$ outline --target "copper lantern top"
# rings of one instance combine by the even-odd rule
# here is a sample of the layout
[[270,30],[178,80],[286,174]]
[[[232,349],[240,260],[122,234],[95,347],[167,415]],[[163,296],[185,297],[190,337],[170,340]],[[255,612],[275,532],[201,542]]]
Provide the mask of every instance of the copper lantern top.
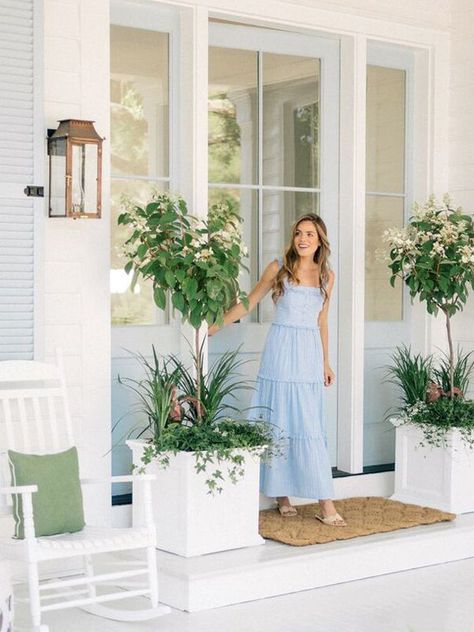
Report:
[[103,140],[98,134],[93,125],[94,121],[71,119],[58,120],[59,126],[52,135],[49,140],[52,141],[64,138],[72,138],[87,141],[101,141]]

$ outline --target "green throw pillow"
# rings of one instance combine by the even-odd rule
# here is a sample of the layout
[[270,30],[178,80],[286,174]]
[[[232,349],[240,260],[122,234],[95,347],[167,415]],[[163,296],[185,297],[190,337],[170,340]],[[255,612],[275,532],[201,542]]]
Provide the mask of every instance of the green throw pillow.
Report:
[[[72,447],[66,451],[52,454],[38,455],[26,454],[8,450],[8,455],[12,479],[12,485],[38,485],[38,491],[32,494],[33,507],[36,537],[63,533],[80,531],[85,526],[82,495],[79,477],[78,455],[76,447]],[[15,526],[15,538],[24,539],[24,523],[22,501],[21,495],[14,494],[13,503]]]

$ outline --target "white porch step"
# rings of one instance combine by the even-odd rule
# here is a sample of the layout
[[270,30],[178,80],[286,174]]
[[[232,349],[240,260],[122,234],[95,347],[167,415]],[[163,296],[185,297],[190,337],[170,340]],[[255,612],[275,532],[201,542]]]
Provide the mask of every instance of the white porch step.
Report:
[[270,541],[261,546],[224,552],[191,558],[184,558],[158,550],[158,562],[160,589],[160,601],[177,609],[192,612],[316,588],[349,581],[467,558],[474,557],[474,513],[458,515],[455,521],[422,526],[306,547],[293,547]]

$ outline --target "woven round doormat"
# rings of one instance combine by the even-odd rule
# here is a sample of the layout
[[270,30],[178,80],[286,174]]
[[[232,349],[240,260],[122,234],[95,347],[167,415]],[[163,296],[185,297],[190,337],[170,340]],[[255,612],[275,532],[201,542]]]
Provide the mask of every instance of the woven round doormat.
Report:
[[385,532],[444,521],[452,521],[457,515],[428,507],[404,503],[380,497],[353,497],[334,501],[337,512],[345,519],[347,526],[342,527],[325,525],[313,517],[315,513],[321,515],[319,503],[306,504],[297,506],[298,515],[291,517],[283,517],[276,508],[260,511],[259,531],[262,537],[295,546],[302,546],[352,538],[372,534]]

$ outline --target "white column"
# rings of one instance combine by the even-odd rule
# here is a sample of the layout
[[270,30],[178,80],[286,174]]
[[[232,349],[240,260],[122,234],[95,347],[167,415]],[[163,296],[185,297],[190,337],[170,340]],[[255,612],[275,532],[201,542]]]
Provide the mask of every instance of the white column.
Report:
[[[192,214],[205,219],[207,215],[208,199],[207,187],[208,173],[208,118],[207,106],[208,84],[208,9],[203,7],[194,7],[190,9],[182,9],[180,15],[181,28],[180,35],[180,72],[181,82],[179,124],[179,174],[178,189],[185,199]],[[181,328],[181,357],[185,363],[190,363],[189,350],[185,337],[193,344],[194,330],[188,324]],[[207,326],[203,325],[200,333],[201,341],[207,331]],[[204,348],[204,359],[207,364],[207,339]]]
[[340,300],[339,321],[339,352],[338,357],[339,377],[338,428],[338,468],[351,473],[363,472],[363,383],[364,359],[365,209],[366,84],[367,40],[362,34],[341,39],[341,102],[340,125],[340,238],[339,249],[341,255],[338,279]]

